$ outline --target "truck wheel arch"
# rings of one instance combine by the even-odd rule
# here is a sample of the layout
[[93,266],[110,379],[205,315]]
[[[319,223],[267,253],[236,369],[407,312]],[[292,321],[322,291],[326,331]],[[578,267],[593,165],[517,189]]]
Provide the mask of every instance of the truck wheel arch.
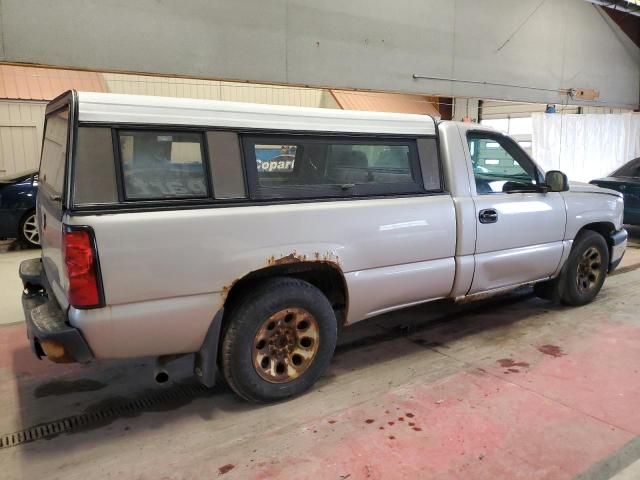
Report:
[[233,283],[226,293],[224,305],[225,310],[232,308],[234,303],[241,299],[244,292],[268,278],[279,276],[295,277],[308,282],[323,292],[333,306],[340,326],[346,318],[348,302],[348,294],[346,281],[341,268],[337,263],[330,261],[296,261],[298,262],[285,263],[268,266],[251,272]]
[[560,301],[562,294],[561,288],[559,284],[566,272],[569,256],[575,247],[576,241],[583,233],[588,231],[597,233],[602,236],[608,248],[609,257],[613,250],[613,242],[612,235],[616,230],[615,225],[611,222],[592,222],[581,227],[571,239],[572,243],[571,249],[566,253],[561,265],[556,274],[552,279],[537,282],[534,286],[534,293],[540,298],[556,302]]
[[609,250],[609,254],[611,255],[613,246],[612,243],[611,234],[616,231],[615,225],[610,222],[595,222],[587,224],[580,228],[574,237],[574,239],[578,237],[582,231],[586,230],[590,230],[595,232],[601,235],[605,240],[608,246]]

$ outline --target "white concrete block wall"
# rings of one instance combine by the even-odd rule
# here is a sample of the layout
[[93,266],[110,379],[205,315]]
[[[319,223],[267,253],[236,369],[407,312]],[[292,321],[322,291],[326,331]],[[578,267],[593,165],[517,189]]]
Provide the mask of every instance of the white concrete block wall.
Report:
[[0,100],[0,176],[34,168],[38,169],[40,153],[44,114],[46,102],[21,101],[14,101]]

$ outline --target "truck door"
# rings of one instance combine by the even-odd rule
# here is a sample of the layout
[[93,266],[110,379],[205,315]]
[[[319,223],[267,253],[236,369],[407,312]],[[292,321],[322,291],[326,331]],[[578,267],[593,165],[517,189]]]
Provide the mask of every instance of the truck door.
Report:
[[542,174],[525,152],[509,137],[489,131],[463,129],[461,133],[466,137],[466,146],[475,185],[471,186],[476,212],[476,230],[475,269],[470,294],[542,279],[553,275],[561,260],[566,221],[566,211],[564,202],[560,193],[544,193],[536,191],[543,180]]

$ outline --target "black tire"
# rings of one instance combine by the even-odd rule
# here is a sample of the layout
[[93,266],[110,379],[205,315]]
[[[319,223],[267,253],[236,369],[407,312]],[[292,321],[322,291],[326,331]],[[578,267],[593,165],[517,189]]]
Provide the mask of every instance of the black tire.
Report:
[[[223,375],[229,386],[241,397],[246,400],[263,403],[280,401],[307,391],[327,369],[334,353],[337,337],[337,321],[330,303],[321,291],[307,282],[297,279],[285,277],[279,277],[267,280],[250,293],[236,300],[225,322],[226,328],[223,335],[220,362]],[[315,321],[314,326],[319,337],[315,353],[303,372],[296,378],[280,383],[274,383],[263,378],[266,370],[258,374],[258,365],[254,366],[254,351],[257,347],[256,342],[267,321],[287,309],[305,311],[311,315]]]
[[[580,306],[591,302],[597,295],[601,289],[607,274],[609,262],[609,249],[603,236],[596,232],[589,230],[584,230],[575,239],[571,251],[558,282],[558,295],[563,304],[571,306]],[[591,274],[580,273],[580,266],[582,262],[591,263],[592,266],[598,265],[598,275],[593,274],[593,282]],[[587,258],[592,251],[594,259],[597,251],[597,261]],[[592,267],[591,271],[596,271]]]
[[24,215],[20,221],[18,232],[18,239],[20,243],[30,248],[40,248],[39,234],[35,231],[35,237],[32,231],[32,226],[36,225],[35,210],[31,210],[24,214]]

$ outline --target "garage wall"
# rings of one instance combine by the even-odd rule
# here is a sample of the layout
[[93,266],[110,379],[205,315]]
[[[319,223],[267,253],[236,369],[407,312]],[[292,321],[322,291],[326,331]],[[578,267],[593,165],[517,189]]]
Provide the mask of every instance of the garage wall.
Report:
[[600,89],[602,102],[607,105],[638,105],[640,73],[637,47],[630,48],[623,33],[593,5],[583,0],[447,0],[326,0],[320,3],[307,0],[192,0],[184,3],[178,0],[67,0],[63,2],[43,2],[39,0],[1,0],[2,26],[0,61],[27,62],[101,70],[144,72],[222,79],[362,89],[550,103],[563,103],[558,92],[433,80],[414,80],[413,74],[527,86],[554,90],[573,87]]
[[301,88],[273,85],[260,85],[235,82],[215,81],[199,79],[179,78],[139,75],[106,73],[102,75],[107,85],[107,91],[117,93],[166,96],[188,98],[259,103],[307,107],[338,108],[336,103],[329,92],[321,89]]
[[[488,100],[483,102],[482,107],[482,119],[489,119],[514,118],[524,118],[529,117],[534,113],[544,113],[546,108],[546,104],[537,104],[517,102],[510,102],[492,101]],[[628,109],[611,107],[602,107],[570,105],[554,104],[558,114],[575,114],[579,113],[586,114],[614,114],[625,113],[632,110]]]
[[38,168],[39,164],[44,113],[46,102],[8,101],[0,101],[0,175],[10,174],[33,168]]
[[[0,65],[0,176],[38,167],[41,147],[46,101],[25,100],[35,95],[46,96],[50,99],[67,89],[75,88],[81,90],[134,94],[175,96],[191,98],[225,100],[311,107],[339,108],[330,92],[317,89],[263,85],[195,79],[69,71],[35,68],[21,68],[16,75],[13,67]],[[24,95],[20,98],[1,98],[7,95]]]

